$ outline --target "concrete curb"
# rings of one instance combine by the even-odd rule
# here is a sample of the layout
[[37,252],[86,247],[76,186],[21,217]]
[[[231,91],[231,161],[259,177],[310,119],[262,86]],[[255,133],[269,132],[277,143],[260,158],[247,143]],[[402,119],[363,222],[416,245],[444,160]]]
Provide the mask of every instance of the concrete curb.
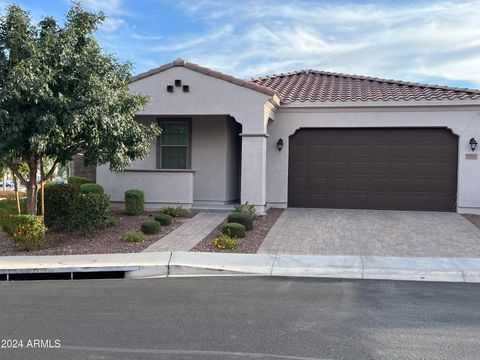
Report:
[[149,253],[54,256],[20,256],[0,257],[0,274],[80,272],[124,271],[126,278],[136,279],[141,278],[203,276],[279,276],[358,279],[425,281],[480,283],[480,258],[445,258],[399,257],[346,256],[246,254],[177,252],[147,252]]

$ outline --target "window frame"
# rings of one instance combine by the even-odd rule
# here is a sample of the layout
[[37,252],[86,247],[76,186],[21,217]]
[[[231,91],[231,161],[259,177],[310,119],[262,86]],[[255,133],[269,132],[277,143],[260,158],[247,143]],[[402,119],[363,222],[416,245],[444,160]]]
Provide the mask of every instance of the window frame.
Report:
[[[156,165],[157,169],[166,170],[191,170],[191,149],[192,127],[191,125],[192,121],[191,117],[164,117],[156,119],[158,126],[162,127],[162,124],[167,123],[186,123],[187,127],[187,145],[162,145],[162,135],[157,137],[157,154]],[[186,147],[186,169],[178,168],[174,169],[162,167],[162,147]]]

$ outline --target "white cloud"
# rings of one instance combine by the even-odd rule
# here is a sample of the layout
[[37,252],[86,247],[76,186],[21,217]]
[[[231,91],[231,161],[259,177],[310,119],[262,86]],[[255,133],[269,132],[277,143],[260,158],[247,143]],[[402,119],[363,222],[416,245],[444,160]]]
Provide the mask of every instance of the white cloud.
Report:
[[[448,81],[461,81],[472,82],[480,87],[480,19],[480,1],[435,1],[379,3],[323,3],[308,1],[292,1],[273,4],[269,1],[251,1],[221,1],[180,2],[180,9],[207,25],[205,32],[173,41],[161,47],[157,47],[156,51],[179,52],[175,56],[184,56],[203,65],[243,77],[267,73],[305,68],[311,68],[419,81],[423,79],[438,78]],[[219,27],[228,26],[228,31],[220,32]]]

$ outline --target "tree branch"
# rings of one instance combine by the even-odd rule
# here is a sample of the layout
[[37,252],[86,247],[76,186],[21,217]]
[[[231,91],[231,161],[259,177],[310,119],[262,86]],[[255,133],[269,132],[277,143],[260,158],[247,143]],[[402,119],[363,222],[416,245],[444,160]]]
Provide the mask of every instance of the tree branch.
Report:
[[6,160],[5,163],[15,175],[19,178],[21,183],[26,186],[28,183],[23,176],[18,170],[15,165],[11,162]]

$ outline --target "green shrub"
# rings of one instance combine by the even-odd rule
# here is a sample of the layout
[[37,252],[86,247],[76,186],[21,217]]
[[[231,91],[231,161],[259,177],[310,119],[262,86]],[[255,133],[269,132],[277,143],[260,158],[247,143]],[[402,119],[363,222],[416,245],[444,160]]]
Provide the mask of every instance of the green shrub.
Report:
[[244,225],[237,223],[228,223],[222,227],[222,233],[228,235],[233,238],[244,238],[246,234],[246,229]]
[[155,214],[154,219],[154,220],[158,222],[162,225],[165,226],[171,224],[172,220],[172,218],[170,215],[163,213],[162,213]]
[[147,236],[143,233],[138,231],[127,231],[121,238],[121,240],[128,242],[141,242],[147,240]]
[[149,235],[155,234],[159,233],[161,228],[161,224],[157,221],[146,221],[141,224],[141,229],[142,233]]
[[20,249],[28,251],[38,249],[45,245],[46,241],[45,233],[47,229],[43,222],[43,218],[35,215],[17,215],[12,217],[12,222],[11,226],[12,230],[10,235],[16,246]]
[[[11,233],[11,229],[12,221],[13,216],[18,215],[18,211],[17,207],[16,198],[10,196],[1,200],[0,201],[0,231],[3,231],[7,233]],[[21,214],[25,214],[26,212],[27,204],[27,200],[23,197],[20,201]]]
[[223,250],[224,249],[232,249],[236,247],[238,243],[238,240],[229,236],[225,234],[223,234],[214,240],[212,244],[216,247]]
[[144,211],[144,192],[139,190],[133,189],[125,191],[125,212],[129,215],[141,215]]
[[246,230],[251,230],[253,227],[253,219],[251,215],[247,213],[233,212],[228,217],[228,223],[236,223],[241,224],[245,226]]
[[252,217],[253,220],[256,216],[255,210],[255,206],[253,205],[249,205],[247,201],[245,204],[239,204],[234,206],[234,212],[237,213],[242,213],[247,214]]
[[186,213],[186,212],[187,211],[180,206],[178,207],[167,207],[162,209],[161,212],[175,218],[179,217],[183,217]]
[[106,228],[108,226],[111,216],[109,208],[110,202],[109,196],[105,194],[93,193],[88,193],[84,194],[80,194],[75,198],[72,209],[72,222],[73,228],[84,232],[86,236],[91,236],[95,230]]
[[80,192],[83,193],[104,193],[104,190],[102,186],[97,184],[91,183],[80,184]]
[[90,179],[86,177],[80,176],[71,176],[67,178],[67,183],[75,187],[80,188],[81,185],[87,183],[91,183]]
[[59,184],[55,185],[50,185],[45,187],[45,213],[44,220],[47,227],[49,228],[67,230],[72,227],[72,211],[74,202],[79,193],[78,187],[70,184]]

